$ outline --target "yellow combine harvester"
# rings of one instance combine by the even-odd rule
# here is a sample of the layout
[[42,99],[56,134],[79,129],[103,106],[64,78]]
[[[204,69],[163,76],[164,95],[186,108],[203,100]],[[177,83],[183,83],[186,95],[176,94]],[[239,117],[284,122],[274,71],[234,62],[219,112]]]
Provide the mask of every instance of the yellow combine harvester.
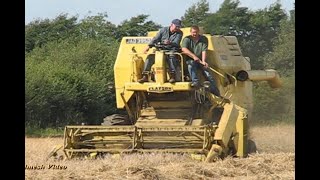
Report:
[[[136,82],[141,78],[142,71],[147,54],[141,53],[157,32],[153,31],[148,33],[147,37],[124,37],[121,42],[114,68],[115,87],[117,108],[126,110],[127,115],[118,114],[106,117],[102,125],[96,126],[87,125],[77,126],[65,126],[63,149],[67,157],[71,158],[80,155],[96,156],[101,153],[161,152],[189,153],[196,158],[211,162],[218,158],[222,158],[229,155],[240,157],[246,157],[249,152],[248,125],[248,120],[251,116],[253,106],[252,91],[252,81],[268,81],[272,88],[280,87],[280,81],[278,73],[274,70],[251,70],[250,59],[243,56],[236,37],[232,36],[221,36],[204,34],[208,39],[208,56],[207,61],[217,83],[219,90],[228,100],[217,97],[209,92],[203,76],[199,73],[201,78],[202,86],[195,89],[190,86],[191,82],[184,80],[187,72],[183,54],[176,53],[180,60],[180,65],[177,69],[176,77],[178,81],[174,83],[168,83],[169,77],[165,59],[167,52],[156,45],[153,52],[155,56],[155,63],[152,68],[152,76],[149,76],[149,82],[141,83]],[[189,34],[190,28],[182,28],[184,35]]]

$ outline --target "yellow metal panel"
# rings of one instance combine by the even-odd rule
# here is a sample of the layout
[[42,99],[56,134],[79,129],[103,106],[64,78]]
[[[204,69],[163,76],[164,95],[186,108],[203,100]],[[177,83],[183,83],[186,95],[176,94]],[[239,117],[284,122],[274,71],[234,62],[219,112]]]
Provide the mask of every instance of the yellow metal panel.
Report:
[[235,142],[235,147],[237,151],[236,155],[240,157],[245,157],[247,154],[247,142],[248,134],[247,115],[247,111],[244,109],[237,106],[238,111],[239,109],[239,115],[236,124],[236,131],[237,135],[234,140]]
[[141,76],[141,72],[144,65],[144,61],[147,55],[143,53],[144,48],[145,48],[151,39],[150,37],[124,37],[121,42],[120,46],[114,66],[114,75],[116,92],[116,96],[117,108],[124,108],[124,103],[120,95],[123,91],[125,100],[128,101],[134,92],[131,91],[126,91],[125,86],[125,82],[135,82]]
[[169,101],[171,102],[165,101],[151,101],[150,104],[151,106],[159,108],[166,108],[170,109],[175,108],[190,108],[192,105],[190,100],[185,100],[187,101]]
[[[190,82],[177,82],[172,84],[170,83],[165,83],[161,84],[152,82],[147,82],[145,83],[125,83],[125,90],[128,91],[149,91],[149,88],[152,87],[159,87],[159,89],[158,93],[162,93],[162,91],[161,87],[164,87],[164,90],[166,89],[165,87],[171,87],[173,91],[188,91],[192,89],[190,86]],[[155,92],[154,90],[153,92]]]
[[156,114],[153,107],[147,107],[149,108],[142,109],[141,112],[140,116],[148,116],[148,117],[152,116],[156,116]]
[[233,131],[234,131],[239,112],[235,107],[236,106],[232,103],[228,104],[227,103],[224,107],[224,110],[219,123],[218,126],[218,127],[215,133],[214,138],[216,140],[222,141],[223,145],[224,146],[226,147],[229,141]]
[[167,75],[166,71],[165,62],[165,55],[163,51],[159,52],[160,51],[156,51],[155,56],[155,62],[154,66],[155,72],[155,81],[160,84],[161,84],[165,83]]
[[179,119],[159,119],[155,118],[151,120],[149,120],[139,119],[135,125],[138,127],[139,127],[155,126],[156,125],[157,127],[164,126],[173,126],[171,127],[178,126],[184,126],[186,124],[187,120]]
[[[125,105],[122,99],[120,94],[124,91],[123,90],[122,88],[120,89],[116,89],[116,96],[117,108],[121,108],[120,109],[124,108]],[[128,101],[133,94],[135,92],[131,91],[127,91],[124,93],[124,97],[127,101],[126,102]]]

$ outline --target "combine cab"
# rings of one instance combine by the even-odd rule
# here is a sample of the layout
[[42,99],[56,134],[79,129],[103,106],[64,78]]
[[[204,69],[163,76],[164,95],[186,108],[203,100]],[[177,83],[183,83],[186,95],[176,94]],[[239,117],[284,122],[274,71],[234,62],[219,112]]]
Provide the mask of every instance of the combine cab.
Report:
[[[97,126],[86,125],[65,127],[63,149],[67,157],[70,158],[81,155],[92,156],[102,153],[162,152],[185,153],[190,153],[192,156],[210,163],[218,158],[222,158],[229,155],[240,157],[246,157],[249,152],[248,127],[248,120],[251,116],[253,106],[252,101],[252,81],[268,81],[272,88],[280,87],[280,81],[278,73],[273,70],[251,70],[249,58],[242,55],[237,39],[233,36],[213,36],[204,34],[209,40],[207,61],[221,93],[226,99],[215,96],[208,91],[208,85],[200,72],[202,86],[197,88],[190,88],[191,82],[187,81],[187,72],[183,54],[175,53],[181,64],[177,67],[176,74],[177,83],[168,83],[169,76],[165,58],[169,52],[159,45],[154,46],[155,61],[148,82],[142,83],[137,82],[141,75],[147,54],[141,53],[150,41],[156,32],[149,32],[148,37],[124,37],[121,42],[114,68],[115,87],[117,108],[126,110],[126,115],[117,114],[106,117],[101,125]],[[189,35],[189,28],[181,28],[185,35]]]

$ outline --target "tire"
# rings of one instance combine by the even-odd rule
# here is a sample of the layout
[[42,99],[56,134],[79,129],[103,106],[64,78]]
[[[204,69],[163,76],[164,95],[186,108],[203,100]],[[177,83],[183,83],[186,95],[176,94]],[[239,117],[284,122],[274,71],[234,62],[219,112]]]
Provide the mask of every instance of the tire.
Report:
[[103,119],[103,123],[100,124],[106,126],[119,125],[131,125],[131,123],[127,115],[119,114],[115,114],[108,116]]
[[248,142],[247,146],[248,148],[248,154],[252,154],[257,153],[257,149],[256,144],[253,140],[249,139]]

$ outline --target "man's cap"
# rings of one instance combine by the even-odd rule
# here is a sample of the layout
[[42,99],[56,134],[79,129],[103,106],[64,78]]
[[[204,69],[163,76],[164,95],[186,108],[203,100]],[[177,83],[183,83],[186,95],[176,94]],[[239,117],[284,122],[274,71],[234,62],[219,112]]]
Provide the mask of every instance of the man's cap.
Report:
[[181,20],[177,19],[175,19],[172,21],[172,25],[173,24],[180,28],[181,26],[182,28]]

